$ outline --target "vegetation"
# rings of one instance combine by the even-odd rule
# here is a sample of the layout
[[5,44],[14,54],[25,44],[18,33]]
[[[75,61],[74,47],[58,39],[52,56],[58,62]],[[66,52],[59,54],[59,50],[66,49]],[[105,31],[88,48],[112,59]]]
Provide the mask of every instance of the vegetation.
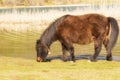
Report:
[[1,6],[35,6],[50,5],[59,5],[63,4],[61,5],[70,4],[99,4],[103,3],[112,4],[120,4],[120,1],[118,0],[91,0],[93,1],[89,0],[58,0],[60,1],[56,0],[0,0]]

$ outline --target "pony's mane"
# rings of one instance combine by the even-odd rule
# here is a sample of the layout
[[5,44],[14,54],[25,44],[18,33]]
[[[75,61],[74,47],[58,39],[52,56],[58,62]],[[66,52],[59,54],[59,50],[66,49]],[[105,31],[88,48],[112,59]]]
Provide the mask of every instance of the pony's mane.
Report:
[[56,28],[61,24],[68,15],[64,15],[66,16],[63,16],[57,19],[49,25],[49,27],[45,30],[41,36],[40,41],[41,41],[49,46],[52,42],[53,40],[53,38],[56,32]]

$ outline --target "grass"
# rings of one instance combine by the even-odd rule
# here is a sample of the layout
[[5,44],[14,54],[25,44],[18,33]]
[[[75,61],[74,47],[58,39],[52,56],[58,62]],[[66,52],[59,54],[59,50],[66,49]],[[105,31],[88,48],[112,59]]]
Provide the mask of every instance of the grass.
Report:
[[120,71],[120,66],[119,62],[113,62],[115,61],[110,62],[106,61],[99,61],[94,63],[90,63],[86,60],[82,60],[75,62],[77,63],[63,62],[59,60],[55,60],[51,62],[43,63],[38,63],[34,60],[30,59],[14,58],[8,57],[2,57],[1,59],[0,57],[0,62],[2,62],[0,68],[0,79],[3,80],[36,80],[69,80],[89,80],[104,80],[119,80],[120,78],[119,73],[120,75],[119,69]]

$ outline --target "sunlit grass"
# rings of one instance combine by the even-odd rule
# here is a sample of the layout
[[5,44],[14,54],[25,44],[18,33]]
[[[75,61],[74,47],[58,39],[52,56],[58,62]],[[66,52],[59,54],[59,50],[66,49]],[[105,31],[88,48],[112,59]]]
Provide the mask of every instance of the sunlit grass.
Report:
[[113,62],[115,61],[110,62],[106,61],[99,61],[94,63],[90,63],[86,60],[82,60],[78,61],[75,63],[67,62],[63,62],[60,60],[54,60],[51,62],[42,63],[38,63],[33,59],[16,58],[8,57],[1,57],[0,60],[1,63],[0,64],[3,64],[0,67],[0,79],[5,80],[7,79],[12,80],[30,80],[34,79],[35,80],[68,80],[89,80],[104,80],[119,80],[120,78],[119,73],[120,75],[119,69],[120,71],[120,66],[119,62]]

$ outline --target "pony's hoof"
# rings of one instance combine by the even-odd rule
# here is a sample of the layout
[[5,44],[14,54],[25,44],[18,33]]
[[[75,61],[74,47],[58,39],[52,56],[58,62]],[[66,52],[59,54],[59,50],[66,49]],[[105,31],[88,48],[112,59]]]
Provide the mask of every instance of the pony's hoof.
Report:
[[97,62],[97,60],[92,57],[90,59],[91,62]]
[[108,61],[112,61],[113,60],[112,57],[106,57],[107,62]]
[[63,62],[67,62],[67,59],[66,59],[64,60],[63,61]]
[[97,60],[89,60],[92,62],[97,62]]
[[74,62],[76,62],[76,60],[74,59],[71,60]]

